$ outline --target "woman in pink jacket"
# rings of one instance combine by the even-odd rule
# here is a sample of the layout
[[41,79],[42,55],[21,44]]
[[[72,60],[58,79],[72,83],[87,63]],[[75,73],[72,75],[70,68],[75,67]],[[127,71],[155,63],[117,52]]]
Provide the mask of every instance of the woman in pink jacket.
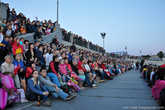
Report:
[[80,87],[78,85],[77,81],[72,81],[74,80],[70,77],[69,72],[69,70],[67,70],[67,66],[68,65],[64,64],[64,60],[62,58],[60,61],[59,67],[59,71],[62,75],[63,81],[67,83],[68,86],[73,87],[74,90],[78,92],[79,90],[80,92]]
[[61,58],[59,66],[59,70],[62,75],[68,75],[68,74],[66,67],[67,69],[67,65],[65,63],[64,65],[64,60],[62,59]]

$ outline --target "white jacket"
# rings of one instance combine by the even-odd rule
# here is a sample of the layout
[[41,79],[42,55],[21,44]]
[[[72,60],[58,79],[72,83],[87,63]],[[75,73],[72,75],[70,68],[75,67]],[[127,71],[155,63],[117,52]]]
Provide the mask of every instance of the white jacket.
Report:
[[0,44],[2,42],[4,37],[2,33],[0,33]]

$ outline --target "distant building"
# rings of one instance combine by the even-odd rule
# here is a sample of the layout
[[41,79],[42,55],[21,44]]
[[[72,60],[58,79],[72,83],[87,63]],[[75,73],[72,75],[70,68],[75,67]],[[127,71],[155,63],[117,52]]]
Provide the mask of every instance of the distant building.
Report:
[[2,20],[7,18],[7,5],[9,5],[2,2],[0,2],[0,21],[2,21]]
[[110,54],[120,55],[118,56],[123,56],[127,55],[127,52],[121,51],[123,52],[113,52]]
[[149,60],[154,61],[161,61],[161,59],[156,55],[152,56],[149,58]]

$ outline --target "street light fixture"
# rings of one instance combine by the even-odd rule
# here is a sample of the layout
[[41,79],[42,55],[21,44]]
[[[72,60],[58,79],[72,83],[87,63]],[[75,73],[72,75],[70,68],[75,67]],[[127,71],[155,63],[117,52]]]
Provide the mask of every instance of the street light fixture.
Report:
[[106,34],[105,32],[101,33],[100,34],[103,40],[103,49],[104,47],[104,41]]

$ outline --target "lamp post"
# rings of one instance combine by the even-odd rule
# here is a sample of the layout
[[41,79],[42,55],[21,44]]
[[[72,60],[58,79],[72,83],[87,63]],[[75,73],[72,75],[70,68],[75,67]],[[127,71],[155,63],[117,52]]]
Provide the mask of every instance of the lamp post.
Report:
[[105,48],[104,41],[106,34],[105,32],[101,33],[100,34],[103,40],[103,48]]
[[2,19],[2,11],[1,0],[0,1],[0,22]]
[[59,0],[57,0],[57,25],[59,22]]
[[140,59],[142,59],[142,50],[140,50]]
[[127,46],[125,46],[125,61],[127,58],[128,53],[127,50]]

